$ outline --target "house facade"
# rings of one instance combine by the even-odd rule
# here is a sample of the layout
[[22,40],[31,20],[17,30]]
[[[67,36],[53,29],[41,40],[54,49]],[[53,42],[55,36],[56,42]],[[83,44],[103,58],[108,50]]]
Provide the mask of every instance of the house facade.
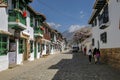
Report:
[[1,0],[0,3],[0,19],[1,17],[0,24],[0,71],[13,67],[14,67],[17,65],[25,64],[23,63],[26,61],[32,61],[36,59],[38,59],[44,55],[49,54],[55,53],[54,51],[57,49],[57,48],[58,47],[54,48],[55,47],[54,43],[57,44],[57,38],[58,32],[56,33],[54,29],[53,29],[45,22],[46,18],[43,14],[40,13],[35,11],[28,5],[33,1],[31,0]]
[[[12,0],[8,0],[8,6],[9,4],[8,11],[8,24],[9,32],[13,34],[14,35],[10,37],[9,42],[10,49],[9,50],[9,61],[11,61],[11,59],[12,59],[16,60],[13,62],[15,63],[9,62],[9,67],[12,67],[13,65],[14,64],[14,65],[23,64],[24,61],[28,60],[29,56],[28,58],[29,54],[29,38],[32,37],[33,39],[33,29],[29,27],[31,26],[28,25],[27,19],[28,21],[27,8],[28,4],[32,1],[28,0],[23,1],[19,0],[20,1]],[[31,29],[31,33],[30,31]]]
[[9,44],[8,46],[9,42],[9,38],[12,34],[9,32],[8,31],[8,19],[7,8],[8,4],[7,6],[7,0],[3,0],[5,1],[1,1],[0,4],[0,16],[2,20],[0,20],[0,63],[1,67],[0,65],[0,71],[3,70],[7,69],[9,65],[7,64],[9,63],[8,60],[8,54]]
[[26,47],[23,47],[28,44],[26,44],[23,46],[24,42],[25,44],[25,39],[29,36],[25,34],[21,31],[23,31],[27,28],[26,25],[26,7],[31,1],[32,0],[20,1],[20,0],[16,2],[15,0],[1,0],[0,5],[0,10],[1,14],[0,15],[1,19],[0,24],[0,36],[1,40],[0,42],[1,44],[0,49],[1,47],[0,55],[1,53],[0,58],[0,64],[3,66],[0,66],[0,70],[3,70],[9,68],[7,67],[15,66],[17,64],[21,64],[21,60],[22,61],[24,57],[23,58],[23,53],[26,54],[27,52]]
[[96,0],[93,7],[93,12],[88,23],[92,25],[92,33],[93,31],[92,38],[92,44],[94,49],[95,47],[100,49],[101,53],[101,58],[103,61],[108,63],[115,67],[120,67],[120,42],[119,44],[120,39],[119,35],[120,35],[120,8],[119,9],[120,5],[120,1],[118,0]]

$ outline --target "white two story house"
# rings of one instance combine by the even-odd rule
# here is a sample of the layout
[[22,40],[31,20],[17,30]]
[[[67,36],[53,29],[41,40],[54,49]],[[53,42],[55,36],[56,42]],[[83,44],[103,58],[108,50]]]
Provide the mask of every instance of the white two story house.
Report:
[[93,8],[93,12],[88,22],[88,23],[92,25],[92,44],[94,49],[95,47],[100,49],[101,53],[101,59],[105,61],[103,62],[107,62],[112,65],[114,65],[112,66],[119,65],[116,67],[120,67],[120,39],[119,34],[120,36],[120,0],[95,0],[95,2]]

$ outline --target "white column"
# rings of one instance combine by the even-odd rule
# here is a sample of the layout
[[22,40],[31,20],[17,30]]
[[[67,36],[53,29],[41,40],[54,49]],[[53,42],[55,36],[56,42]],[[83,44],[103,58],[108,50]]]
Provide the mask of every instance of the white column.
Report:
[[46,41],[44,47],[45,53],[45,55],[47,50],[46,47]]
[[16,45],[16,52],[17,56],[16,61],[17,59],[17,65],[19,63],[18,60],[18,54],[19,50],[18,52],[19,49],[18,45],[20,44],[18,42],[20,41],[17,39],[15,39]]

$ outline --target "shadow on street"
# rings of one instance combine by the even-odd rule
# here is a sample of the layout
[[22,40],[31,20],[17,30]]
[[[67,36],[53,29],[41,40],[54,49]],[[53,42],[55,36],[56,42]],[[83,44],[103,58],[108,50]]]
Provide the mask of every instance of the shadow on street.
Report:
[[94,62],[92,59],[92,64],[89,64],[88,59],[88,57],[83,55],[82,53],[76,53],[68,52],[70,53],[66,53],[66,55],[72,54],[73,55],[72,59],[63,59],[58,63],[48,68],[51,69],[57,69],[58,71],[55,75],[52,80],[120,80],[120,75],[119,77],[120,72],[115,70],[107,65],[103,64],[94,64]]

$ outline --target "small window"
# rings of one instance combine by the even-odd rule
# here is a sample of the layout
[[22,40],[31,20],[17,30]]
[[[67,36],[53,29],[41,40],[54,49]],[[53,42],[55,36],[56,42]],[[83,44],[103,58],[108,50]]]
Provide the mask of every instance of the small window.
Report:
[[34,52],[33,51],[33,41],[30,41],[30,53]]
[[19,52],[21,55],[24,51],[24,46],[23,39],[19,39]]
[[107,33],[105,32],[101,34],[100,37],[100,38],[103,43],[107,43]]
[[6,55],[8,50],[6,49],[8,49],[7,46],[7,36],[3,35],[0,35],[0,55]]

